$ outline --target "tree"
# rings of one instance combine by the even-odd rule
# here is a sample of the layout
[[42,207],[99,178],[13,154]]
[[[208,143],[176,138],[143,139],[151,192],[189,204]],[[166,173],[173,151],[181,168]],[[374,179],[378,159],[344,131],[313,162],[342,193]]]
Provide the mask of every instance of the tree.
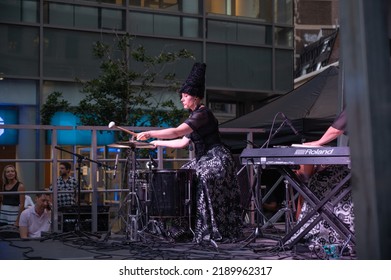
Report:
[[182,59],[194,59],[191,53],[184,49],[177,52],[168,52],[162,51],[156,56],[148,55],[144,46],[132,46],[133,38],[127,34],[116,38],[112,46],[99,41],[93,46],[93,55],[101,61],[100,67],[101,73],[99,77],[86,81],[76,80],[82,84],[81,93],[85,94],[77,107],[71,107],[63,100],[58,100],[62,95],[55,91],[49,96],[41,111],[42,122],[49,122],[51,115],[47,113],[59,108],[56,104],[62,104],[61,108],[74,113],[81,119],[81,125],[105,126],[112,120],[118,125],[137,126],[177,126],[185,116],[186,111],[177,108],[172,100],[161,100],[164,92],[175,92],[179,85],[174,73],[168,71],[168,65],[173,65]]
[[72,111],[71,107],[69,102],[63,99],[59,99],[62,98],[62,93],[57,91],[55,91],[50,94],[49,95],[46,101],[43,105],[41,109],[41,123],[45,125],[50,124],[50,122],[54,114],[59,111]]

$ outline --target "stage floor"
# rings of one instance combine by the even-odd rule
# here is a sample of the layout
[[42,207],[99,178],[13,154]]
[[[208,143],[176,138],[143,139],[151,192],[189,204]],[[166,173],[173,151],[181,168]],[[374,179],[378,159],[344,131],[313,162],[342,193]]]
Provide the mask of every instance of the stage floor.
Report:
[[[234,243],[214,242],[206,241],[201,244],[196,244],[192,242],[175,242],[166,237],[148,234],[137,236],[137,240],[133,241],[121,234],[109,234],[105,233],[97,237],[84,232],[60,234],[49,234],[40,239],[22,239],[3,234],[0,240],[0,259],[7,260],[18,260],[35,259],[48,260],[52,259],[61,260],[77,260],[81,259],[90,260],[96,259],[101,260],[129,260],[206,260],[210,259],[219,260],[254,260],[258,259],[269,260],[282,260],[329,259],[329,256],[308,250],[308,246],[296,245],[290,250],[280,247],[279,240],[284,232],[278,229],[278,225],[271,229],[263,230],[261,234],[254,234],[260,232],[248,227],[245,231],[245,238]],[[348,259],[355,259],[351,254],[339,258]]]

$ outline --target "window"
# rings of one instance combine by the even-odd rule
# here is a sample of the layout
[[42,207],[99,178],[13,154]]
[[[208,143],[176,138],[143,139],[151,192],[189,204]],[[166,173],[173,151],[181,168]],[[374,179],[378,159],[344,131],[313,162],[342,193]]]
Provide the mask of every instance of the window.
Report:
[[81,6],[57,3],[45,2],[44,5],[44,22],[51,25],[82,28],[93,29],[124,30],[124,11],[120,10],[102,8]]
[[74,26],[74,8],[72,5],[68,5],[55,3],[46,3],[44,17],[44,22],[53,25],[66,26],[70,27]]
[[99,67],[100,61],[92,56],[93,42],[99,41],[112,42],[110,35],[103,35],[83,32],[62,30],[46,28],[44,31],[44,39],[47,43],[43,53],[44,63],[43,68],[45,77],[60,77],[73,79],[76,77],[82,79],[96,77],[99,73]]
[[275,0],[275,6],[274,10],[275,16],[275,23],[286,24],[290,24],[290,26],[293,22],[293,1],[291,0]]
[[124,11],[111,9],[102,9],[101,12],[101,28],[103,29],[116,30],[124,30],[124,25],[125,27],[124,20]]
[[176,11],[186,13],[195,14],[199,14],[200,12],[200,6],[199,6],[202,1],[192,0],[149,0],[145,1],[141,0],[129,0],[129,5],[132,6],[147,8],[154,9],[159,9],[167,11]]
[[272,90],[272,58],[272,50],[269,48],[244,47],[219,44],[212,44],[208,43],[206,48],[208,65],[207,73],[207,85],[215,87],[221,87],[237,89],[259,90]]
[[31,27],[26,27],[14,25],[0,25],[0,36],[3,46],[0,53],[1,68],[1,72],[4,72],[8,75],[38,76],[39,72],[39,28]]
[[208,20],[207,25],[207,38],[211,40],[223,41],[228,42],[233,42],[264,45],[271,45],[272,41],[272,37],[271,26],[258,25],[250,24],[245,24],[233,22],[212,20]]
[[0,3],[0,20],[16,22],[26,22],[35,23],[39,22],[38,4],[39,0],[2,0]]
[[83,0],[86,1],[101,3],[104,3],[118,5],[122,5],[122,7],[125,3],[125,0]]
[[274,40],[275,38],[275,44],[278,46],[291,47],[292,49],[293,45],[293,29],[291,28],[279,27],[275,27],[275,35]]
[[280,91],[285,92],[292,90],[293,86],[293,55],[292,51],[288,50],[281,50],[277,49],[275,52],[275,86],[276,90]]
[[207,0],[205,8],[206,12],[212,14],[218,14],[232,16],[252,18],[263,20],[265,22],[271,22],[272,16],[272,0]]
[[235,118],[236,116],[236,109],[237,105],[233,103],[217,102],[209,102],[209,107],[213,112],[215,116],[219,121],[219,123],[223,123],[224,122]]
[[180,35],[180,18],[175,16],[157,15],[155,15],[154,18],[154,24],[153,22],[154,28],[154,34],[158,35],[171,36],[175,36],[179,37]]
[[129,29],[132,34],[140,34],[157,35],[177,37],[185,37],[198,38],[202,35],[200,33],[201,27],[201,21],[197,18],[192,18],[177,16],[151,14],[135,12],[130,12],[129,21]]

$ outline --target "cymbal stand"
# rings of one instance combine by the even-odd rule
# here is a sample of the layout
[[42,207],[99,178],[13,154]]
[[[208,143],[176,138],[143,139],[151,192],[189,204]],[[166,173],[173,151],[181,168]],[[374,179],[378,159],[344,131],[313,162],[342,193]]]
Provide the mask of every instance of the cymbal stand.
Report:
[[135,145],[131,145],[128,151],[128,161],[131,160],[131,168],[128,174],[128,180],[129,192],[124,201],[127,205],[126,222],[126,227],[125,231],[127,239],[131,241],[139,241],[140,238],[139,233],[139,223],[141,219],[141,215],[140,202],[136,192],[136,160]]

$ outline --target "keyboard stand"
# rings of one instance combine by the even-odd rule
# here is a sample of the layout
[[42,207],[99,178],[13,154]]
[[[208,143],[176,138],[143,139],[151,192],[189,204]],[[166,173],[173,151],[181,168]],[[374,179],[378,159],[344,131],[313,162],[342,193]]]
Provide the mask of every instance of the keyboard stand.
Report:
[[[342,188],[351,178],[351,172],[346,176],[321,200],[318,199],[306,185],[301,182],[293,171],[288,166],[276,166],[277,169],[291,185],[293,187],[298,191],[312,208],[313,210],[310,212],[298,223],[281,239],[281,244],[290,249],[318,223],[322,218],[326,220],[335,231],[344,239],[348,240],[353,246],[355,243],[355,239],[354,235],[338,217],[333,212],[334,206],[347,194],[352,190],[350,186],[346,188],[339,194],[338,193]],[[319,216],[298,235],[291,242],[287,243],[295,233],[299,231],[306,222],[317,214],[318,212]]]

